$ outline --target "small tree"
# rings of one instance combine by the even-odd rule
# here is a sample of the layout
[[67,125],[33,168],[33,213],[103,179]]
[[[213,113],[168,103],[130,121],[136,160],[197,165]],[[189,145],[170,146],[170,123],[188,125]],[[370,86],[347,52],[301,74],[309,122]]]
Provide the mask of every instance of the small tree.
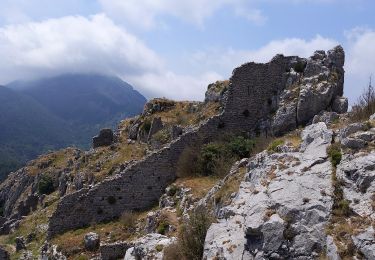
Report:
[[54,192],[55,188],[54,187],[52,178],[48,175],[47,174],[43,174],[40,179],[38,185],[38,190],[39,194],[45,194],[47,195],[53,192]]

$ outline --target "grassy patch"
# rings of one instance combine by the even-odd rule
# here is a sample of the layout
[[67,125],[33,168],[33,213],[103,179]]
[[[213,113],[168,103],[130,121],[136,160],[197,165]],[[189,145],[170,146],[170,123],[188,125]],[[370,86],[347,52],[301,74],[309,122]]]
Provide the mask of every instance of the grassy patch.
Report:
[[285,141],[281,139],[277,139],[275,140],[268,146],[267,151],[273,153],[277,152],[277,147],[284,144],[285,142]]

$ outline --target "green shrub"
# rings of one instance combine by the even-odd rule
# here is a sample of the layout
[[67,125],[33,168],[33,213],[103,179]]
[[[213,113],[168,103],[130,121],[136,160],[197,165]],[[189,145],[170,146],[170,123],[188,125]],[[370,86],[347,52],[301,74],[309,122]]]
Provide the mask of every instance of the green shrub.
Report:
[[233,137],[232,139],[228,145],[231,152],[233,154],[239,157],[240,158],[245,158],[250,156],[250,154],[255,146],[255,142],[251,139],[244,138],[243,136]]
[[166,221],[161,221],[158,226],[157,229],[157,233],[162,234],[160,235],[165,235],[168,229],[169,225]]
[[327,152],[328,155],[333,166],[336,167],[341,162],[342,156],[341,147],[339,143],[335,143],[328,147]]
[[148,133],[149,133],[150,129],[151,129],[151,125],[152,123],[150,119],[144,119],[146,120],[142,123],[141,127],[140,127],[143,132]]
[[305,69],[306,65],[306,63],[302,61],[298,61],[294,66],[294,71],[296,71],[298,73],[303,73]]
[[225,148],[222,144],[214,143],[210,143],[203,146],[200,152],[198,162],[201,174],[206,176],[210,176],[215,174],[215,166],[218,161],[222,159],[222,156],[225,152]]
[[285,143],[284,142],[284,141],[280,139],[278,139],[274,140],[268,147],[267,150],[270,152],[277,152],[277,147]]
[[55,191],[52,178],[49,175],[43,174],[40,179],[38,185],[38,190],[39,194],[46,194],[46,195],[50,194]]

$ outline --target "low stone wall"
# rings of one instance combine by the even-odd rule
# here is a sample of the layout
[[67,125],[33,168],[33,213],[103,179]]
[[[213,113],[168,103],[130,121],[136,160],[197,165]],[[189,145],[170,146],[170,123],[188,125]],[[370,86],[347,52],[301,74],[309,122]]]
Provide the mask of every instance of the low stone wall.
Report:
[[123,259],[128,249],[133,246],[132,244],[125,242],[119,242],[115,243],[109,244],[104,244],[100,246],[100,254],[101,260],[112,260]]
[[49,226],[49,237],[71,229],[83,227],[93,223],[107,221],[120,217],[123,212],[127,210],[134,210],[132,211],[144,210],[153,206],[164,192],[166,187],[175,180],[177,163],[182,152],[187,147],[198,142],[206,143],[214,138],[219,132],[225,130],[220,128],[220,115],[210,119],[198,128],[183,135],[166,147],[156,152],[128,167],[120,174],[107,179],[90,189],[86,188],[74,193],[68,195],[62,198],[56,210],[50,219]]

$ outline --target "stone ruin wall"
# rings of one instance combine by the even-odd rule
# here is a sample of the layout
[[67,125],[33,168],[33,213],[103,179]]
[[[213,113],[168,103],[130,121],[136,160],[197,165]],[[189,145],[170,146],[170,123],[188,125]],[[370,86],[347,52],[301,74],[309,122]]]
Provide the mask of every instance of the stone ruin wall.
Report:
[[109,178],[89,189],[83,189],[62,198],[56,210],[50,220],[48,235],[50,237],[68,230],[83,227],[93,223],[111,220],[120,217],[124,211],[137,210],[145,210],[155,205],[165,190],[176,178],[176,169],[179,158],[185,148],[195,144],[199,141],[208,142],[222,133],[254,132],[261,121],[277,108],[277,99],[285,83],[284,75],[290,65],[290,60],[294,57],[285,57],[279,54],[269,63],[263,64],[247,63],[234,70],[230,85],[227,102],[223,113],[208,120],[198,128],[184,134],[167,146],[130,166],[119,175]]

